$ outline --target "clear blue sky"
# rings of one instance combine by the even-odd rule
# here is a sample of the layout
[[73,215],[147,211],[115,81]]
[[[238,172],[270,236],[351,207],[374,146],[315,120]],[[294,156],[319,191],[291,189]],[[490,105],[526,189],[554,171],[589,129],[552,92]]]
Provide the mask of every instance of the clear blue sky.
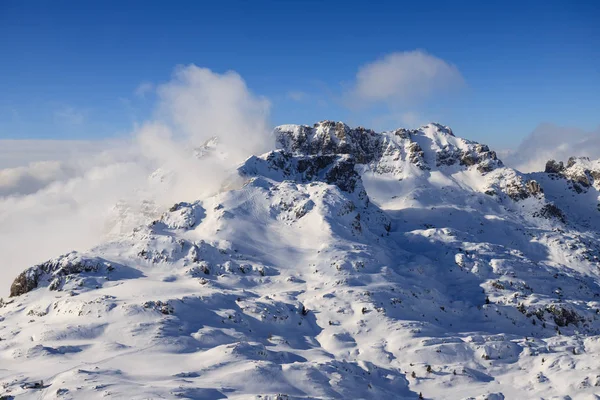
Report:
[[[380,116],[377,109],[358,112],[347,109],[338,101],[345,85],[355,79],[358,68],[390,53],[420,49],[458,67],[467,85],[443,101],[431,101],[418,108],[422,116],[449,125],[462,136],[500,146],[516,143],[543,121],[592,130],[600,124],[600,1],[414,1],[410,2],[232,1],[36,1],[0,0],[0,138],[50,138],[89,139],[116,135],[130,130],[134,121],[142,121],[151,113],[152,101],[133,94],[140,83],[168,81],[175,65],[192,63],[220,72],[236,70],[254,93],[268,97],[272,103],[271,123],[309,123],[327,118],[368,126]],[[299,102],[289,97],[289,92],[303,91],[307,96]]]

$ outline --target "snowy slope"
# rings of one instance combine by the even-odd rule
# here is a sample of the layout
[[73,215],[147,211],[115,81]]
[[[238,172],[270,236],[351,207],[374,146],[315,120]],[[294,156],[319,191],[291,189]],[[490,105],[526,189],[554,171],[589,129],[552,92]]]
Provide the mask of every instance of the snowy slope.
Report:
[[254,399],[405,398],[483,399],[596,398],[600,395],[600,163],[576,158],[563,165],[550,163],[545,173],[524,174],[506,167],[487,146],[456,137],[449,128],[433,123],[416,130],[399,130],[382,133],[324,120],[313,126],[284,125],[274,129],[279,149],[247,159],[220,193],[193,203],[174,204],[161,218],[86,253],[71,253],[33,267],[17,277],[11,288],[12,297],[0,303],[0,394],[12,398],[124,398]]

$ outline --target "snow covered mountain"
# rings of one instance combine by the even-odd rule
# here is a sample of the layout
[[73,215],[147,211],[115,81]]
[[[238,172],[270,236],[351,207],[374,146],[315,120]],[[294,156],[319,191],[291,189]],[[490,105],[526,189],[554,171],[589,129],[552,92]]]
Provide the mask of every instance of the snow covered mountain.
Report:
[[[0,302],[0,399],[53,398],[323,399],[338,398],[413,399],[422,398],[469,399],[600,398],[600,161],[572,158],[566,164],[550,161],[544,172],[525,174],[506,167],[487,146],[456,137],[448,127],[435,124],[380,133],[325,120],[313,126],[284,125],[275,129],[277,150],[248,158],[218,194],[192,202],[177,203],[157,220],[84,253],[73,252],[32,267],[17,277],[11,287],[11,297]],[[201,147],[200,157],[219,143]]]

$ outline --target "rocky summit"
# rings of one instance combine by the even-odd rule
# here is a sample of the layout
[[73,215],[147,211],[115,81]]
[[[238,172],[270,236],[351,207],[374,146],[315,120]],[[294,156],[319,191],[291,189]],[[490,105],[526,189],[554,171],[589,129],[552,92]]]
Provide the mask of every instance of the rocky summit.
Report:
[[[0,300],[0,398],[241,399],[406,399],[429,398],[462,399],[502,399],[597,398],[600,386],[600,162],[575,157],[565,162],[549,161],[544,171],[526,174],[505,166],[488,146],[457,137],[449,127],[432,123],[415,130],[401,129],[381,133],[324,120],[312,126],[287,124],[274,129],[277,149],[248,159],[235,170],[236,185],[226,185],[221,192],[202,199],[183,199],[157,219],[86,252],[73,252],[31,267],[15,278],[8,299]],[[196,153],[200,158],[220,143],[213,138]]]

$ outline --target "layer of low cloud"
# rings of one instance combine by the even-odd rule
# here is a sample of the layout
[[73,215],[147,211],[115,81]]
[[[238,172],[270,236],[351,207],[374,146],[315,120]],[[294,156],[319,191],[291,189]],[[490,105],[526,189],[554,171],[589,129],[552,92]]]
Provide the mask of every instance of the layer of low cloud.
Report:
[[581,129],[569,127],[561,127],[553,124],[545,123],[537,127],[514,151],[510,151],[503,158],[506,164],[519,170],[525,172],[543,171],[547,160],[566,161],[571,157],[588,157],[591,159],[600,159],[600,127],[593,131],[589,132]]
[[398,112],[400,108],[413,107],[434,96],[443,94],[460,87],[464,84],[464,80],[457,67],[439,58],[420,50],[399,52],[389,54],[360,68],[356,76],[356,80],[346,95],[349,106],[361,107],[384,104]]
[[42,189],[53,182],[67,180],[77,175],[77,171],[67,166],[63,163],[59,161],[42,161],[38,162],[34,162],[26,166],[12,168],[0,169],[0,197],[12,195],[13,196],[25,195],[34,193]]
[[[0,276],[5,283],[0,289],[0,297],[8,292],[8,282],[24,269],[36,263],[72,250],[85,250],[109,238],[129,231],[138,224],[148,221],[174,203],[180,201],[193,201],[220,190],[222,184],[233,173],[236,165],[252,154],[262,153],[272,147],[268,125],[269,101],[251,93],[240,76],[233,72],[219,74],[191,65],[178,67],[170,81],[153,87],[158,95],[155,116],[134,129],[131,135],[112,142],[47,142],[49,148],[44,149],[43,142],[4,141],[14,150],[0,150],[0,210],[0,252],[3,256]],[[199,148],[212,137],[217,137],[219,144],[215,151],[198,158]]]
[[0,142],[0,169],[22,167],[34,162],[51,161],[64,161],[76,159],[86,159],[89,155],[98,153],[113,147],[113,143],[106,141],[89,141],[67,140],[28,140],[2,139]]

